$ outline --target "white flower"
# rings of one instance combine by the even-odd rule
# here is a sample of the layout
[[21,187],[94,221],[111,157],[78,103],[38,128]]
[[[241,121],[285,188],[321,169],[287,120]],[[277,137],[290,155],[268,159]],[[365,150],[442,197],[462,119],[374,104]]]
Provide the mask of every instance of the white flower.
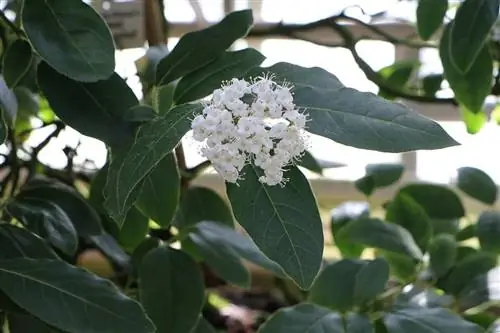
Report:
[[197,141],[204,143],[201,152],[203,156],[210,160],[213,167],[227,182],[237,183],[242,177],[241,171],[247,163],[251,163],[262,170],[263,175],[259,177],[259,181],[270,186],[285,185],[284,171],[287,165],[294,163],[304,152],[307,147],[307,136],[305,131],[307,119],[307,115],[295,108],[291,87],[279,85],[268,76],[258,78],[249,82],[244,80],[234,79],[226,83],[219,89],[214,90],[211,101],[206,104],[201,115],[197,116],[192,120],[193,138]]

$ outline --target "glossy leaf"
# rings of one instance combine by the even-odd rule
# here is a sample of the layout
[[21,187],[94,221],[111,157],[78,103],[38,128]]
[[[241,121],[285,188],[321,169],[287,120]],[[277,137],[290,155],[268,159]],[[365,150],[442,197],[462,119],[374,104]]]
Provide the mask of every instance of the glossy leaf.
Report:
[[74,81],[57,72],[43,61],[38,67],[37,79],[39,87],[49,102],[56,115],[68,125],[85,135],[96,138],[112,146],[127,143],[133,139],[133,124],[124,120],[127,110],[139,103],[134,93],[124,80],[116,72],[108,78],[94,83],[85,83]]
[[133,207],[129,211],[121,229],[119,233],[119,242],[122,247],[128,251],[132,252],[145,238],[148,233],[149,229],[149,219],[145,216],[137,209]]
[[419,0],[418,3],[416,15],[417,15],[417,30],[420,37],[424,40],[428,40],[438,29],[442,24],[446,13],[448,8],[448,0]]
[[500,302],[500,267],[496,267],[483,274],[476,277],[467,283],[466,287],[461,292],[458,296],[460,306],[464,309],[468,309],[488,303],[491,304]]
[[91,241],[97,248],[103,252],[105,256],[115,263],[121,267],[128,267],[130,259],[130,257],[120,246],[114,237],[109,234],[105,233],[101,235],[88,237]]
[[31,67],[34,55],[30,44],[25,39],[17,39],[8,47],[3,58],[3,63],[2,65],[4,78],[8,87],[13,88],[18,85],[21,80]]
[[56,331],[49,326],[43,322],[32,316],[13,313],[8,315],[8,327],[9,333],[23,333],[27,332],[46,333],[56,333]]
[[396,309],[388,313],[384,317],[384,322],[388,333],[447,333],[451,332],[460,333],[477,333],[482,332],[480,327],[466,321],[456,314],[447,309],[441,308],[433,308],[427,309],[425,308],[409,307],[405,308]]
[[263,324],[257,333],[302,333],[306,332],[315,333],[373,333],[374,329],[368,318],[357,314],[349,314],[344,320],[340,315],[325,308],[310,304],[305,303],[294,306],[281,309],[272,316],[268,321]]
[[410,184],[400,189],[399,194],[404,194],[410,197],[425,209],[428,216],[432,219],[457,219],[463,217],[465,214],[465,210],[460,199],[456,193],[447,187],[433,184],[417,183]]
[[134,142],[125,155],[120,158],[113,158],[109,167],[108,177],[104,192],[106,198],[104,204],[110,215],[120,226],[129,210],[134,203],[136,198],[134,194],[145,179],[160,162],[164,158],[171,153],[190,127],[190,123],[195,113],[200,112],[202,107],[200,104],[186,104],[174,108],[167,113],[143,125],[139,129]]
[[23,257],[24,258],[31,258],[38,259],[36,258],[54,259],[58,258],[54,251],[49,247],[45,240],[25,229],[8,224],[2,224],[0,227],[0,259],[10,259]]
[[454,265],[457,259],[457,253],[458,245],[456,240],[450,235],[442,234],[435,237],[430,244],[429,250],[430,262],[430,266],[434,274],[438,277],[445,275]]
[[142,191],[137,200],[136,205],[142,213],[150,218],[160,225],[166,227],[170,225],[179,203],[180,191],[180,175],[177,165],[177,161],[174,154],[170,153],[160,161],[151,173],[146,177],[142,186]]
[[298,107],[305,108],[308,112],[310,120],[307,130],[312,133],[325,137],[342,144],[358,148],[387,152],[400,152],[426,149],[438,149],[459,144],[453,139],[435,122],[418,114],[399,103],[393,103],[370,93],[362,92],[346,87],[332,74],[318,67],[306,68],[286,63],[278,63],[270,67],[257,69],[250,76],[256,76],[267,72],[275,74],[275,80],[279,82],[284,81],[294,85],[294,102]]
[[360,218],[368,218],[370,213],[369,208],[369,204],[365,202],[347,201],[337,207],[331,211],[331,230],[335,245],[339,250],[344,258],[356,258],[360,257],[364,250],[364,246],[350,241],[349,239],[344,239],[338,235],[341,229],[351,222]]
[[188,33],[182,37],[171,52],[159,62],[156,71],[156,81],[157,85],[165,85],[176,79],[184,76],[206,65],[224,53],[236,40],[245,36],[253,24],[252,10],[242,10],[230,13],[220,22],[210,27],[201,30]]
[[386,220],[397,224],[409,231],[418,245],[422,250],[426,249],[430,238],[432,234],[432,225],[430,219],[422,206],[421,206],[409,196],[403,193],[399,193],[391,202],[386,210]]
[[352,222],[340,231],[340,236],[353,242],[361,243],[366,246],[372,247],[392,252],[406,255],[418,260],[422,258],[423,254],[410,233],[405,229],[398,225],[385,222],[379,219],[371,218],[365,218],[356,220]]
[[374,298],[384,290],[389,277],[389,267],[386,261],[382,259],[376,259],[373,261],[365,261],[359,260],[346,259],[332,263],[324,268],[311,289],[308,297],[308,301],[326,307],[343,312],[347,311],[356,305],[359,305]]
[[238,185],[227,183],[226,188],[236,219],[246,230],[264,254],[281,266],[286,273],[303,289],[308,289],[318,273],[321,263],[324,244],[321,220],[314,195],[306,178],[296,167],[290,167],[284,176],[289,180],[288,186],[283,187],[275,186],[266,186],[258,181],[262,171],[251,165],[247,165],[242,171],[245,176]]
[[458,169],[457,187],[465,193],[474,198],[486,204],[493,205],[497,198],[497,187],[493,179],[483,171],[479,169],[471,167],[462,167]]
[[482,249],[488,251],[496,253],[500,253],[500,212],[494,211],[485,211],[480,214],[477,223],[476,232]]
[[[18,109],[19,105],[14,91],[9,88],[6,83],[3,75],[0,75],[0,109],[3,110],[2,115],[3,120],[4,124],[10,125],[14,124],[17,117]],[[5,130],[4,137],[6,134],[6,130]]]
[[215,329],[207,320],[202,317],[200,317],[196,326],[190,333],[216,333]]
[[227,51],[222,54],[213,61],[197,70],[183,77],[176,86],[174,96],[174,103],[181,104],[203,98],[211,94],[215,89],[219,88],[223,82],[236,78],[244,77],[246,73],[250,71],[253,67],[258,66],[264,61],[265,57],[255,49],[249,48],[237,51]]
[[158,248],[151,251],[144,257],[140,267],[139,274],[140,283],[139,290],[139,297],[148,315],[154,323],[157,329],[156,333],[184,333],[189,332],[196,326],[204,301],[204,287],[202,274],[196,263],[186,254],[180,251],[169,248]]
[[458,8],[452,25],[449,46],[453,66],[459,71],[463,73],[469,72],[478,58],[481,51],[497,19],[500,7],[500,0],[465,0]]
[[0,261],[0,288],[17,304],[45,322],[69,333],[91,332],[100,333],[115,331],[127,333],[154,333],[154,327],[150,321],[144,314],[139,304],[125,296],[110,282],[59,260],[18,258]]
[[[485,99],[491,92],[493,67],[492,60],[487,47],[481,47],[477,56],[470,69],[465,74],[454,66],[452,56],[450,49],[450,44],[451,26],[447,25],[444,30],[440,42],[440,57],[444,70],[444,75],[454,93],[456,99],[470,111],[476,113],[482,110]],[[478,2],[484,2],[484,0],[480,0]],[[467,45],[467,49],[471,48]]]
[[93,82],[106,79],[112,75],[115,68],[114,42],[109,29],[101,17],[94,9],[87,4],[79,0],[69,0],[65,1],[49,0],[44,1],[32,0],[26,0],[23,4],[21,18],[24,31],[37,53],[52,67],[60,73],[75,80],[83,82]]
[[231,227],[234,227],[234,220],[231,209],[226,201],[219,196],[220,195],[208,188],[196,186],[191,186],[183,193],[180,205],[175,217],[174,225],[182,230],[192,226],[202,221],[216,221]]

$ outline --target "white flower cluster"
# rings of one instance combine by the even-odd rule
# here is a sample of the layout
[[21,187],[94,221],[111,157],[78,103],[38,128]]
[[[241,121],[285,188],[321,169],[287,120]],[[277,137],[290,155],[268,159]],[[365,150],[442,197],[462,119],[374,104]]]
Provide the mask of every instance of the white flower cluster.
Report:
[[211,161],[212,166],[227,182],[236,183],[242,178],[241,171],[247,163],[252,163],[263,170],[264,175],[259,178],[260,182],[271,186],[276,185],[284,185],[286,181],[283,176],[284,168],[298,159],[307,147],[307,136],[305,130],[307,115],[296,109],[290,87],[279,85],[269,77],[260,77],[250,81],[233,79],[214,91],[210,102],[205,104],[202,114],[197,116],[192,120],[193,138],[197,141],[205,143],[201,149],[202,155]]

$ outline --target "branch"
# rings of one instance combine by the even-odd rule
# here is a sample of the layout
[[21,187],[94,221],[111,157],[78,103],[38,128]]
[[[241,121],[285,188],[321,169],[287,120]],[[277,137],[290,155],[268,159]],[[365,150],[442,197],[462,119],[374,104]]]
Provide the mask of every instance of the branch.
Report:
[[53,138],[57,137],[60,133],[65,127],[65,124],[61,122],[55,122],[53,123],[56,127],[53,132],[46,137],[38,146],[34,147],[32,151],[31,152],[31,159],[29,163],[28,170],[28,180],[34,175],[36,164],[38,161],[38,156],[41,150],[47,146]]

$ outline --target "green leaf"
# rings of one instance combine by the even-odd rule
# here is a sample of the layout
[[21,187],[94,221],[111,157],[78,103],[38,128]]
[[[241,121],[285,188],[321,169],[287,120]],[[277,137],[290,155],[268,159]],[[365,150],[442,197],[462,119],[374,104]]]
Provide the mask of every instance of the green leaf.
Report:
[[149,229],[149,219],[145,216],[137,209],[133,207],[134,208],[130,209],[119,233],[119,242],[122,247],[131,253],[145,238],[148,233]]
[[457,11],[452,26],[449,44],[445,46],[450,48],[452,65],[461,73],[465,73],[469,72],[478,58],[481,51],[484,47],[486,41],[498,17],[500,4],[500,0],[465,0],[460,6]]
[[157,114],[152,108],[146,105],[136,105],[125,111],[123,118],[125,121],[130,122],[142,123],[145,122],[152,120]]
[[362,92],[346,87],[332,74],[318,67],[306,68],[286,63],[278,63],[270,67],[254,70],[250,76],[257,76],[267,72],[273,73],[277,82],[285,81],[294,86],[294,103],[299,107],[306,109],[310,119],[307,130],[314,134],[325,137],[342,144],[358,148],[387,152],[401,152],[426,149],[438,149],[459,144],[453,139],[435,122],[411,110],[399,103],[392,103],[371,93]]
[[160,239],[152,237],[147,237],[137,246],[132,254],[131,259],[133,267],[134,273],[137,276],[141,264],[144,257],[151,251],[161,246],[162,241]]
[[422,258],[423,254],[410,233],[402,227],[392,223],[388,223],[376,218],[363,218],[351,222],[339,232],[339,236],[364,245],[392,252],[406,255],[418,260]]
[[436,236],[429,245],[430,266],[434,274],[438,277],[440,277],[444,275],[454,266],[457,259],[457,250],[458,246],[457,242],[453,236],[445,234],[441,234]]
[[204,221],[197,223],[194,229],[189,236],[196,235],[211,243],[226,248],[238,256],[260,267],[265,269],[279,277],[285,277],[285,274],[280,266],[271,260],[262,253],[251,238],[241,233],[226,225],[220,223],[208,221]]
[[98,214],[81,195],[74,189],[62,183],[56,183],[48,185],[32,185],[28,183],[25,188],[20,193],[18,197],[22,200],[24,198],[36,198],[51,202],[61,208],[71,221],[80,236],[91,236],[101,234],[103,230],[101,223],[101,219]]
[[[450,25],[446,25],[441,38],[439,51],[441,60],[444,70],[444,75],[454,93],[456,99],[468,109],[471,113],[476,113],[482,110],[485,99],[491,92],[493,68],[491,57],[487,47],[480,48],[479,53],[476,59],[469,70],[465,73],[460,72],[452,63],[452,54],[450,54],[450,36],[452,28]],[[480,3],[485,0],[479,0]]]
[[460,111],[462,119],[466,126],[467,134],[477,134],[484,126],[488,121],[488,117],[485,112],[481,111],[475,113],[467,109],[465,106],[461,105],[460,107]]
[[154,326],[144,314],[139,304],[123,295],[111,282],[100,278],[82,269],[77,268],[59,260],[18,258],[0,261],[0,287],[12,300],[32,314],[47,323],[69,333],[91,332],[100,333],[115,331],[126,333],[154,333]]
[[416,13],[417,17],[417,30],[420,37],[424,40],[428,40],[438,29],[442,24],[448,8],[448,0],[419,0]]
[[335,167],[338,165],[335,163],[333,163],[333,166],[328,166],[330,165],[323,166],[321,162],[316,159],[309,151],[304,151],[304,153],[300,159],[297,164],[300,166],[318,174],[323,174],[323,168],[330,167]]
[[400,179],[404,171],[404,165],[398,164],[368,164],[366,167],[365,176],[355,182],[356,188],[363,193],[368,196],[372,194],[374,190],[392,185]]
[[220,22],[210,27],[201,30],[188,33],[183,36],[169,54],[161,60],[157,67],[156,74],[156,81],[157,85],[164,85],[176,79],[184,76],[208,64],[221,55],[237,40],[245,36],[253,24],[252,10],[242,10],[230,13]]
[[119,266],[122,267],[128,267],[130,258],[124,250],[120,246],[113,236],[106,233],[101,235],[88,237],[94,245],[104,253],[104,255]]
[[388,262],[390,266],[391,276],[394,276],[401,281],[405,283],[408,283],[414,280],[418,273],[418,262],[411,258],[406,255],[393,252],[384,252],[383,256]]
[[139,272],[140,286],[140,299],[148,315],[154,323],[158,333],[184,333],[189,332],[196,326],[204,301],[204,287],[202,274],[198,266],[188,255],[183,252],[169,248],[158,248],[149,252],[143,259]]
[[197,228],[199,232],[191,232],[188,236],[196,250],[196,254],[201,257],[208,267],[218,276],[222,279],[235,285],[244,288],[250,287],[251,277],[249,272],[242,262],[239,256],[232,248],[216,237]]
[[477,333],[482,332],[479,326],[466,321],[456,314],[447,309],[441,308],[431,308],[409,307],[394,310],[384,315],[384,321],[388,333],[447,333],[451,332],[458,333]]
[[175,84],[169,84],[161,86],[157,87],[154,87],[152,93],[152,97],[154,108],[158,114],[164,114],[168,112],[171,108],[173,104],[173,101],[175,89]]
[[5,81],[10,88],[13,88],[18,85],[21,80],[31,67],[34,55],[30,44],[25,39],[17,39],[8,47],[3,58],[3,62],[2,67]]
[[115,68],[115,51],[113,39],[109,29],[103,20],[92,7],[79,0],[69,0],[65,1],[49,0],[44,1],[32,0],[24,0],[21,16],[23,28],[29,40],[39,55],[52,67],[60,73],[77,81],[86,82],[94,82],[106,79],[112,75]]
[[485,211],[480,214],[477,223],[476,231],[482,250],[488,251],[499,254],[500,252],[500,212],[494,211]]
[[[420,64],[415,61],[400,61],[388,66],[381,69],[378,72],[383,79],[385,80],[385,84],[391,87],[395,87],[399,89],[403,88],[407,83],[409,81],[415,70]],[[381,87],[379,91],[379,96],[383,97],[386,99],[393,99],[397,97],[387,92]]]
[[373,333],[374,329],[368,318],[362,315],[356,314],[350,314],[344,319],[337,313],[332,312],[325,308],[310,304],[305,303],[294,306],[281,309],[274,314],[268,321],[263,324],[257,333],[302,333],[306,332],[311,333]]
[[10,259],[23,257],[26,258],[55,259],[59,257],[55,253],[42,238],[32,233],[26,229],[7,224],[2,224],[0,227],[0,259]]
[[372,195],[375,190],[375,181],[374,177],[370,176],[363,176],[363,177],[355,181],[354,184],[356,189],[368,197]]
[[459,295],[462,291],[472,279],[487,272],[496,266],[497,262],[497,258],[492,254],[481,252],[471,254],[460,261],[458,263],[445,278],[438,282],[438,287],[439,287],[448,293],[454,295]]
[[175,217],[174,226],[182,230],[186,229],[196,224],[201,221],[216,221],[231,227],[234,227],[234,220],[231,209],[225,200],[220,197],[216,192],[208,188],[196,186],[192,186],[185,190],[182,196],[180,205]]
[[365,202],[347,201],[333,209],[331,212],[331,218],[330,225],[335,245],[339,250],[344,258],[356,258],[360,257],[364,250],[364,246],[350,241],[351,240],[339,237],[340,230],[354,220],[369,217],[370,212],[369,209],[369,204]]
[[56,333],[56,331],[44,323],[33,316],[13,313],[9,313],[7,321],[8,321],[8,333],[23,333],[27,332],[46,333]]
[[427,249],[428,243],[432,234],[432,224],[424,208],[409,196],[403,193],[399,193],[390,203],[386,211],[386,220],[397,224],[409,231],[419,247],[423,250]]
[[290,167],[283,177],[290,179],[285,187],[273,186],[267,186],[259,182],[261,171],[252,165],[247,165],[242,171],[244,177],[238,185],[227,183],[226,188],[236,219],[244,227],[260,249],[273,261],[280,265],[284,270],[300,288],[307,289],[311,286],[320,268],[324,244],[321,220],[314,195],[307,180],[297,167]]
[[466,310],[475,307],[485,304],[496,304],[500,302],[500,267],[496,267],[483,274],[478,276],[468,283],[458,296],[459,303],[462,309]]
[[389,267],[386,261],[382,259],[376,259],[372,261],[367,261],[348,259],[344,259],[328,265],[322,271],[316,280],[308,295],[308,301],[319,305],[343,312],[346,312],[356,305],[362,304],[373,299],[384,290],[389,277]]
[[39,86],[57,116],[67,124],[81,133],[98,139],[111,146],[124,144],[133,139],[134,124],[123,120],[127,110],[135,106],[139,103],[132,90],[118,74],[114,73],[109,78],[93,83],[85,83],[74,81],[58,73],[43,61],[38,67],[37,77]]
[[197,70],[190,73],[182,78],[177,85],[174,94],[174,104],[181,104],[203,98],[211,94],[215,89],[219,88],[223,82],[236,78],[244,77],[253,67],[258,66],[265,60],[265,57],[255,49],[249,48],[237,51],[226,51],[207,65]]
[[401,188],[398,194],[404,194],[410,197],[425,209],[428,216],[432,219],[457,219],[463,217],[465,214],[465,210],[460,199],[456,193],[447,187],[433,184],[418,183],[414,183]]
[[18,198],[7,206],[6,209],[9,213],[24,224],[27,228],[50,241],[52,245],[68,255],[72,255],[76,252],[78,244],[78,238],[77,233],[68,215],[57,205],[50,201],[46,201],[40,198],[28,197],[23,197],[22,200]]
[[[422,80],[422,88],[425,93],[425,95],[434,97],[435,95],[441,88],[442,83],[444,78],[442,74],[432,74],[425,76]],[[429,2],[429,0],[422,0],[425,1]],[[441,1],[443,0],[439,0],[437,1]]]
[[166,227],[170,225],[174,216],[179,203],[180,191],[180,174],[177,165],[177,161],[174,154],[170,153],[160,161],[156,167],[149,174],[145,179],[143,184],[141,193],[137,200],[136,205],[142,213],[150,218],[160,225]]
[[152,45],[148,47],[144,56],[135,61],[135,63],[138,75],[141,79],[142,82],[146,83],[146,85],[153,85],[155,81],[155,77],[156,69],[158,64],[163,58],[169,54],[169,47],[165,44],[161,44],[157,45]]
[[483,171],[479,169],[471,167],[460,167],[458,171],[457,187],[465,193],[474,198],[486,204],[493,205],[497,198],[497,187],[493,179]]
[[457,261],[461,261],[473,254],[479,253],[477,252],[479,251],[475,248],[468,246],[459,246],[457,249]]
[[190,127],[190,123],[195,113],[200,112],[203,107],[199,104],[184,104],[174,108],[167,113],[141,126],[136,135],[135,141],[126,153],[119,158],[113,158],[109,167],[107,182],[104,190],[105,200],[104,205],[110,216],[121,226],[128,211],[137,198],[137,189],[160,162],[164,158],[171,153]]
[[200,317],[196,326],[190,333],[216,333],[215,329],[207,320],[202,317]]
[[455,235],[459,232],[460,226],[460,219],[437,219],[433,218],[435,219],[431,219],[432,227],[434,235],[441,234],[448,234]]
[[[15,94],[7,85],[4,79],[3,75],[0,75],[0,109],[3,110],[2,119],[4,123],[3,128],[7,125],[14,126],[18,111],[18,102]],[[5,132],[6,135],[6,129]]]
[[460,242],[463,241],[468,240],[477,236],[477,228],[476,224],[469,224],[458,232],[456,235],[456,240]]

